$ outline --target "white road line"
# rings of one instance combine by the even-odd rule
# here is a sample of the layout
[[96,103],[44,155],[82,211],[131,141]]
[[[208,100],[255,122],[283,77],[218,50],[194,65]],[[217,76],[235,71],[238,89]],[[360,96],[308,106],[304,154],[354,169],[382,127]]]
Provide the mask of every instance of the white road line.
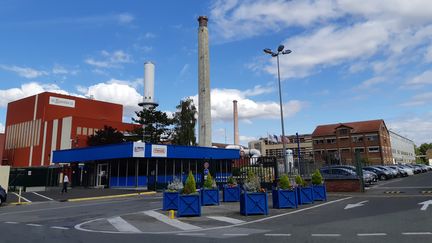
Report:
[[53,199],[43,195],[36,192],[31,192],[34,194],[43,198],[47,199],[51,201],[55,200]]
[[49,228],[56,229],[67,230],[70,228],[58,226],[53,226]]
[[28,199],[22,196],[21,196],[18,194],[14,192],[11,193],[17,196],[17,197],[22,199],[27,202],[31,202],[30,203],[32,202]]
[[160,221],[164,223],[182,230],[198,230],[203,228],[197,226],[182,222],[176,219],[171,219],[168,217],[155,211],[151,210],[147,211],[144,211],[143,213]]
[[430,232],[403,232],[402,235],[432,235],[432,233]]
[[25,224],[29,226],[40,227],[44,225],[36,224],[29,223],[31,224]]
[[3,223],[7,224],[18,224],[18,222],[15,222],[10,221],[6,222]]
[[312,237],[337,237],[341,236],[341,234],[311,234]]
[[291,234],[265,234],[265,236],[276,237],[284,237],[291,236]]
[[207,234],[203,233],[179,233],[176,235],[183,236],[204,236]]
[[141,231],[134,226],[130,224],[126,221],[120,217],[115,217],[111,218],[108,218],[107,221],[119,231],[121,232],[136,233],[141,233]]
[[367,236],[385,236],[388,234],[384,233],[358,233],[357,236],[362,236],[360,237]]
[[233,224],[237,224],[244,223],[245,221],[233,218],[221,216],[207,216],[207,218],[213,219],[219,221],[225,222]]
[[222,234],[225,236],[247,236],[250,234],[245,234],[237,233],[239,234],[231,233],[232,234],[228,233],[226,234]]

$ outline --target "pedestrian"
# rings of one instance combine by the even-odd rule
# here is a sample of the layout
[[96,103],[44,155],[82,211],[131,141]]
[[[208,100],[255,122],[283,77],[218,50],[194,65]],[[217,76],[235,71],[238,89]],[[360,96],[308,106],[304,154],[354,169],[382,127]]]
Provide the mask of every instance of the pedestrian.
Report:
[[61,192],[63,194],[64,192],[67,193],[67,189],[69,181],[69,179],[67,175],[65,175],[63,181],[63,188]]

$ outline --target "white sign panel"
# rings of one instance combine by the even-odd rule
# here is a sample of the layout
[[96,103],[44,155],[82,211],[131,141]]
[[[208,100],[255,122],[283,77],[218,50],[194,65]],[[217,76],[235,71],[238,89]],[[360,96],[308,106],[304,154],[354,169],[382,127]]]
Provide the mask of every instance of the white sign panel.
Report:
[[75,100],[67,99],[56,97],[50,96],[49,99],[49,104],[54,105],[62,106],[66,107],[75,108]]
[[145,143],[139,142],[134,142],[133,145],[133,157],[145,157]]
[[154,157],[167,157],[167,146],[163,145],[152,145],[151,156]]

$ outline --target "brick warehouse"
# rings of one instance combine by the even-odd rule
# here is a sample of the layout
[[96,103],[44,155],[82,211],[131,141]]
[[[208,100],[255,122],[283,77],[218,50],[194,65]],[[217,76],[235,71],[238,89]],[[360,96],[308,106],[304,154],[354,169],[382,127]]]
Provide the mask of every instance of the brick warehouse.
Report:
[[322,125],[318,125],[312,134],[314,155],[315,161],[320,164],[354,164],[355,160],[355,152],[358,151],[363,161],[369,164],[389,164],[393,162],[392,157],[391,145],[389,132],[385,124],[384,120],[372,120],[366,121]]
[[106,125],[113,127],[120,131],[130,131],[137,125],[122,123],[123,109],[122,105],[66,95],[48,92],[44,92],[39,94],[8,103],[5,132],[5,140],[2,164],[9,165],[13,167],[46,167],[52,165],[52,152],[56,150],[83,147],[87,146],[87,138]]

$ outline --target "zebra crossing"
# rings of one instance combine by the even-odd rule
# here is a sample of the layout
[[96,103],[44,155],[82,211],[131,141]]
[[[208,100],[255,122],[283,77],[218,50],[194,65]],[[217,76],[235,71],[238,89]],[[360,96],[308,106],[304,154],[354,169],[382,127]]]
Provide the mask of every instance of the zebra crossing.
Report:
[[246,223],[246,221],[234,217],[222,216],[211,216],[184,218],[178,218],[172,219],[167,216],[165,212],[157,210],[149,210],[136,213],[95,220],[90,222],[81,224],[79,227],[87,231],[103,232],[122,233],[148,233],[181,232],[200,231],[208,228],[221,227]]

